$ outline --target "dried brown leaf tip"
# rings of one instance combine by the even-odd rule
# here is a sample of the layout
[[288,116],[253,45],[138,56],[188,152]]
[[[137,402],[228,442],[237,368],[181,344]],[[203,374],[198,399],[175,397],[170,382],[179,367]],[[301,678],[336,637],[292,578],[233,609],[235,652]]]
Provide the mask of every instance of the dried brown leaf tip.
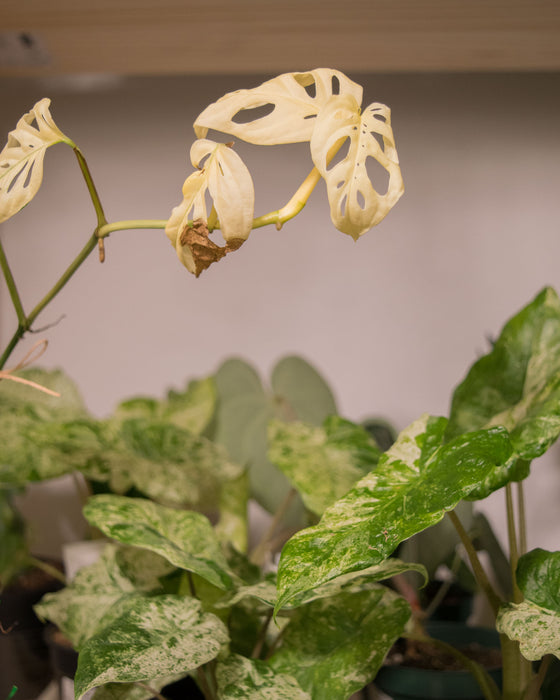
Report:
[[195,276],[197,277],[213,263],[218,261],[224,257],[228,253],[238,249],[245,240],[239,239],[232,239],[223,247],[219,246],[210,239],[210,232],[205,221],[199,218],[193,221],[191,226],[186,225],[180,236],[180,243],[183,247],[187,246],[191,252],[195,266]]

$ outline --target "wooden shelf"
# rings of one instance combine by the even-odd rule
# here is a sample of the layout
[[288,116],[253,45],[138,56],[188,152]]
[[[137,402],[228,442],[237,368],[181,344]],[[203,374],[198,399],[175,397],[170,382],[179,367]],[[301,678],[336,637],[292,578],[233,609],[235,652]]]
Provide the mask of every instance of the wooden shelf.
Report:
[[424,71],[560,71],[560,3],[556,0],[342,0],[123,0],[49,0],[2,0],[0,4],[0,76],[59,75],[74,73],[110,73],[128,75],[235,73],[272,73],[329,66],[352,72]]

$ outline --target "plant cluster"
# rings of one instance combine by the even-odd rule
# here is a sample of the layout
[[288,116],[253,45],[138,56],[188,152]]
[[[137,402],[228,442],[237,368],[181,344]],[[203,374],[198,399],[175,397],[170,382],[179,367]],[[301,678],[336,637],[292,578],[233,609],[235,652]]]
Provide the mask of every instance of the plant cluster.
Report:
[[[398,545],[447,518],[458,533],[479,587],[488,600],[500,632],[504,670],[502,691],[480,665],[470,664],[487,700],[537,699],[552,656],[560,657],[560,552],[527,551],[522,487],[535,461],[560,435],[560,299],[547,287],[505,325],[490,352],[474,364],[454,392],[448,417],[423,415],[400,433],[392,446],[382,452],[365,428],[337,416],[329,390],[306,363],[290,357],[276,367],[269,396],[252,370],[238,361],[227,362],[213,378],[199,381],[163,400],[135,399],[122,403],[112,417],[101,422],[88,416],[76,392],[60,373],[6,372],[1,386],[3,443],[0,464],[2,482],[16,484],[78,470],[104,491],[89,498],[83,513],[112,543],[98,563],[82,570],[65,590],[44,599],[37,610],[58,624],[81,653],[75,682],[77,699],[96,687],[95,698],[149,699],[177,676],[192,675],[207,700],[241,698],[343,700],[372,681],[397,637],[422,638],[406,599],[381,581],[424,568],[393,557]],[[253,228],[287,221],[301,210],[319,179],[325,179],[334,226],[356,239],[383,218],[403,192],[388,108],[376,103],[361,111],[361,88],[336,70],[284,74],[253,89],[230,93],[205,109],[197,118],[191,160],[196,169],[183,186],[183,200],[167,220],[108,222],[82,152],[54,124],[45,99],[21,119],[0,156],[0,219],[6,220],[29,202],[40,184],[44,149],[61,141],[74,149],[99,221],[87,244],[50,292],[27,315],[1,246],[0,262],[18,319],[18,327],[2,356],[1,367],[40,313],[97,245],[103,255],[105,237],[117,230],[142,227],[164,228],[182,263],[195,274],[242,245]],[[230,145],[207,140],[210,128],[261,145],[309,141],[314,167],[288,205],[256,219],[250,174]],[[511,596],[505,596],[490,580],[456,508],[462,503],[480,501],[500,489],[507,500]],[[247,548],[247,500],[250,494],[278,515],[258,548]],[[376,193],[368,174],[367,159],[374,158],[389,175],[385,194]],[[282,521],[288,529],[277,569],[266,566]],[[20,384],[22,380],[62,394],[61,401]],[[219,227],[226,242],[221,249],[209,236]]]

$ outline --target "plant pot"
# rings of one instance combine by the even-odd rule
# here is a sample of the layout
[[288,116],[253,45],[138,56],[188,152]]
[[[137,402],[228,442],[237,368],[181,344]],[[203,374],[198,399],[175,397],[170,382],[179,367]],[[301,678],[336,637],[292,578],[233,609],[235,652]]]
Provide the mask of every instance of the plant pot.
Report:
[[17,700],[35,700],[52,679],[52,670],[49,662],[47,649],[43,636],[44,626],[33,612],[33,607],[46,593],[55,591],[61,588],[61,582],[40,569],[33,568],[24,572],[0,593],[0,620],[3,631],[0,635],[0,698],[8,697],[13,686],[18,687]]
[[[396,665],[392,666],[387,665],[382,667],[375,680],[375,685],[394,700],[483,700],[484,696],[475,678],[467,670],[439,670]],[[499,649],[499,635],[492,628],[470,627],[460,623],[435,622],[428,625],[428,633],[435,638],[448,643],[459,649],[473,643],[489,649]],[[501,668],[489,668],[488,671],[499,687],[501,686]]]

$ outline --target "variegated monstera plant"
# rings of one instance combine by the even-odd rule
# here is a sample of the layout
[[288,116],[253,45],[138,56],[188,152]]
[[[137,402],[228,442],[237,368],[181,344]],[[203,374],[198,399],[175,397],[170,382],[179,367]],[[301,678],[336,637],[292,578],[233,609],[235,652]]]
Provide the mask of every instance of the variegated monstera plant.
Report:
[[[73,389],[62,380],[29,371],[4,371],[1,376],[30,386],[3,381],[0,390],[3,443],[0,454],[0,480],[14,483],[78,469],[91,479],[108,483],[112,492],[91,497],[84,511],[90,522],[114,542],[96,565],[83,569],[68,588],[39,605],[40,613],[57,621],[81,652],[75,686],[77,699],[94,690],[96,700],[157,698],[168,681],[190,674],[207,700],[344,700],[373,680],[396,637],[422,635],[405,598],[379,581],[423,568],[392,557],[400,543],[448,518],[457,531],[480,588],[487,597],[501,635],[504,670],[502,691],[482,667],[469,663],[487,700],[536,700],[553,656],[560,657],[560,552],[527,551],[522,490],[533,460],[543,454],[560,434],[560,300],[547,288],[506,324],[490,353],[475,363],[453,395],[449,417],[421,416],[383,454],[362,427],[315,409],[311,393],[334,411],[328,395],[309,371],[290,360],[295,382],[283,364],[272,377],[275,397],[267,397],[250,369],[238,366],[217,377],[217,404],[208,383],[198,384],[163,401],[137,400],[123,404],[113,419],[99,423],[85,415]],[[51,291],[27,314],[1,245],[0,262],[19,323],[0,360],[0,369],[43,309],[97,246],[103,257],[105,239],[114,231],[131,228],[163,228],[185,267],[196,275],[246,241],[252,229],[270,224],[279,227],[302,209],[316,184],[324,177],[334,226],[356,239],[382,220],[404,191],[387,107],[378,103],[361,110],[362,88],[336,70],[285,74],[256,88],[230,93],[205,109],[196,120],[191,159],[195,170],[183,184],[183,200],[167,220],[107,222],[87,164],[79,148],[55,126],[44,99],[21,119],[0,156],[0,222],[14,215],[31,200],[41,183],[44,152],[50,146],[62,142],[74,149],[97,215],[97,226],[83,249]],[[230,144],[207,140],[210,129],[261,145],[309,141],[313,168],[289,202],[278,210],[255,218],[253,184],[248,170]],[[308,524],[286,540],[277,570],[262,571],[266,550],[246,551],[246,466],[253,496],[282,517],[287,503],[270,498],[275,464],[300,497]],[[479,501],[500,488],[507,496],[512,596],[491,583],[456,509],[462,501]],[[388,174],[386,192],[376,192],[368,176],[368,158],[376,160]],[[217,523],[200,513],[213,508],[193,495],[214,493]],[[29,403],[29,393],[40,387],[63,395],[61,400],[41,394]],[[209,236],[220,229],[226,246],[217,246]],[[144,497],[125,495],[132,486]],[[517,489],[519,508],[514,508],[513,489]],[[176,498],[186,491],[193,502]]]

